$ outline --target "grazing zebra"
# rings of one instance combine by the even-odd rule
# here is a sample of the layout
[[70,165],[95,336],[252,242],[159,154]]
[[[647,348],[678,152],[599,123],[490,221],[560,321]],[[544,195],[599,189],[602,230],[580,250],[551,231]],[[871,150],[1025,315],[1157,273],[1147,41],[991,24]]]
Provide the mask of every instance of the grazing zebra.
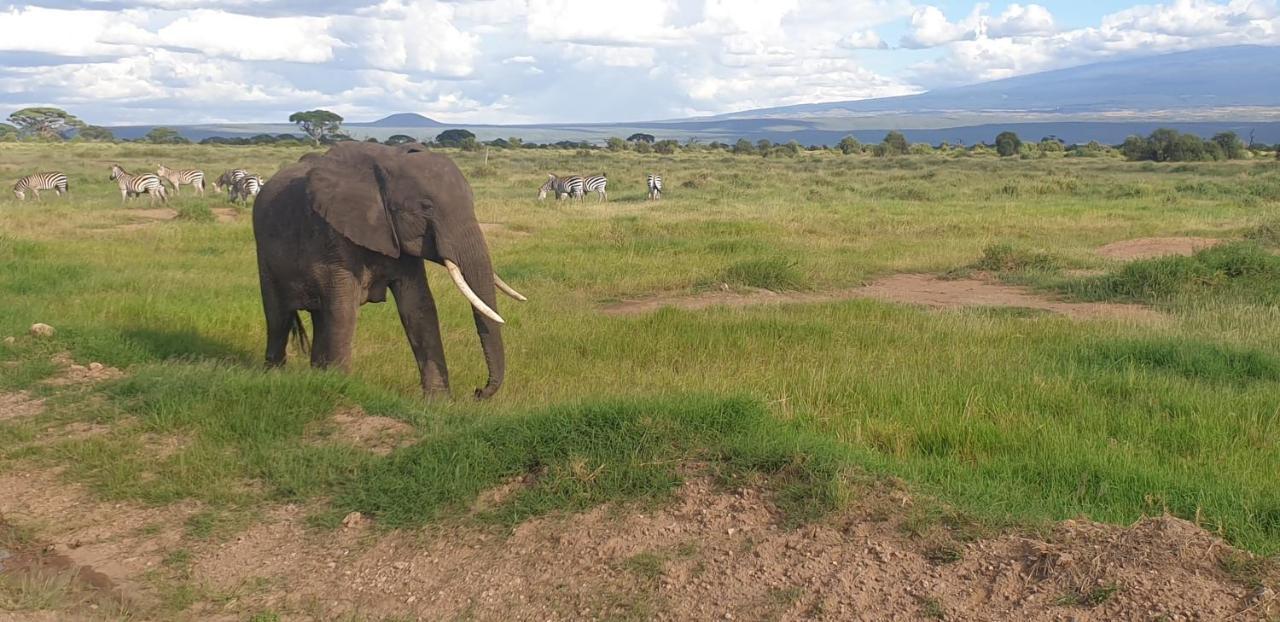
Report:
[[663,187],[663,181],[661,175],[650,173],[647,177],[647,184],[650,200],[660,200],[661,198]]
[[569,198],[582,199],[585,193],[584,186],[584,179],[580,176],[574,175],[563,177],[559,177],[553,174],[548,174],[548,180],[539,189],[538,200],[544,200],[549,192],[553,192],[557,199]]
[[257,196],[264,182],[260,176],[247,173],[237,181],[232,184],[230,191],[229,198],[233,203],[242,200],[247,202]]
[[223,172],[214,183],[214,188],[216,192],[221,192],[224,188],[230,190],[235,182],[239,181],[244,177],[250,173],[243,169],[234,169]]
[[204,172],[197,169],[188,169],[178,170],[170,169],[163,165],[158,165],[156,173],[160,178],[169,182],[173,187],[175,196],[179,195],[180,185],[186,184],[191,185],[202,197],[204,194]]
[[160,178],[153,174],[146,174],[134,175],[130,174],[117,164],[112,166],[110,179],[117,181],[122,197],[122,205],[129,196],[138,196],[144,193],[149,194],[152,205],[158,197],[162,202],[167,202],[167,195]]
[[44,172],[29,175],[18,180],[13,189],[14,193],[18,200],[25,200],[25,194],[29,191],[39,201],[39,190],[54,190],[60,197],[68,192],[68,177],[63,172]]
[[584,181],[584,193],[596,192],[602,201],[607,201],[607,177],[604,172],[599,175],[594,175],[586,177]]

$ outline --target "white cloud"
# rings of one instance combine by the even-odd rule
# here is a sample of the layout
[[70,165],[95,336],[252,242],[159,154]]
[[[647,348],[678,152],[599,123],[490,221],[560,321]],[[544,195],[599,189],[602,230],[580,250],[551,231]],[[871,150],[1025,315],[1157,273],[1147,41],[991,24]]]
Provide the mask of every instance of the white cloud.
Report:
[[1025,35],[1041,35],[1052,34],[1056,29],[1054,18],[1049,10],[1038,4],[1021,5],[1016,3],[1008,6],[1000,16],[990,21],[987,26],[987,35],[991,37],[1005,37]]
[[126,54],[138,51],[134,44],[147,35],[134,23],[140,16],[133,12],[62,10],[29,6],[0,12],[0,50],[34,52],[66,56],[88,56]]
[[903,47],[918,49],[934,47],[957,41],[975,38],[984,27],[986,18],[979,13],[986,5],[978,5],[968,19],[956,23],[950,22],[940,9],[935,6],[929,5],[916,10],[910,18],[911,31],[903,37],[901,43]]
[[887,49],[888,46],[874,30],[865,30],[852,33],[840,39],[839,43],[841,47],[849,49]]
[[453,9],[451,5],[431,0],[406,4],[398,0],[387,0],[381,4],[362,11],[359,18],[350,20],[347,24],[348,35],[344,40],[355,42],[368,65],[381,69],[419,71],[450,77],[464,77],[472,74],[478,53],[479,37],[459,30],[453,22]]
[[333,60],[335,48],[341,46],[341,42],[329,33],[333,21],[329,18],[301,17],[257,17],[214,10],[197,10],[188,13],[160,29],[157,34],[158,43],[163,46],[195,50],[211,56],[221,56],[243,60],[318,63]]
[[675,8],[673,0],[628,0],[624,2],[602,2],[598,0],[529,0],[526,35],[534,41],[608,45],[634,45],[649,46],[680,41],[684,38],[679,30],[667,22]]

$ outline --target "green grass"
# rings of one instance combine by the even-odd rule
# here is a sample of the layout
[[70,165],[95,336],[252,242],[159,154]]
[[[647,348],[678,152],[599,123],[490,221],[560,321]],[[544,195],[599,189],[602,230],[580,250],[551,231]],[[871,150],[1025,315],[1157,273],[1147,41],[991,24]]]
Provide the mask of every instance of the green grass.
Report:
[[[918,494],[989,525],[1034,524],[1081,515],[1122,524],[1161,511],[1200,520],[1239,545],[1263,554],[1280,552],[1280,423],[1277,418],[1280,273],[1269,223],[1278,222],[1280,168],[1268,161],[1145,166],[1102,159],[867,158],[808,152],[795,159],[740,158],[712,152],[661,156],[543,151],[493,151],[483,175],[471,175],[481,222],[502,224],[486,233],[498,272],[532,301],[502,305],[509,365],[507,386],[489,403],[466,399],[485,380],[470,314],[439,268],[430,265],[456,400],[425,402],[418,397],[412,360],[392,305],[363,307],[351,376],[311,372],[296,358],[282,371],[260,369],[264,341],[250,218],[207,223],[221,197],[180,196],[171,203],[184,217],[137,227],[139,203],[121,207],[101,161],[143,171],[157,161],[214,172],[240,165],[268,175],[306,150],[274,147],[1,144],[0,179],[34,168],[67,170],[75,193],[68,201],[0,202],[0,335],[18,338],[0,349],[0,391],[24,388],[52,397],[50,411],[32,421],[0,423],[0,458],[58,465],[105,497],[161,504],[196,498],[209,510],[187,526],[193,538],[220,538],[265,501],[311,501],[369,513],[388,526],[466,515],[479,491],[531,471],[541,474],[481,518],[503,522],[625,498],[662,502],[691,464],[726,482],[764,482],[798,523],[837,506],[869,478],[900,477]],[[594,309],[598,301],[697,290],[712,285],[822,291],[851,288],[881,274],[971,269],[976,266],[1077,299],[1149,302],[1166,314],[1159,322],[1085,321],[1008,310],[936,312],[868,300],[607,316]],[[419,441],[384,457],[314,438],[308,430],[351,403],[413,425]],[[1249,238],[1190,256],[1113,265],[1092,252],[1106,242],[1160,234]],[[58,371],[48,358],[60,350],[127,370],[128,377],[84,394],[37,384]],[[608,169],[610,202],[537,202],[533,195],[546,174]],[[75,419],[113,423],[110,434],[50,444],[35,443]],[[644,201],[644,173],[660,168],[670,188],[660,204]],[[26,337],[26,328],[38,320],[58,328],[52,341]],[[450,152],[467,174],[480,170],[482,154]],[[1072,277],[1065,268],[1103,268],[1102,277]],[[155,451],[163,439],[181,439],[172,452]]]

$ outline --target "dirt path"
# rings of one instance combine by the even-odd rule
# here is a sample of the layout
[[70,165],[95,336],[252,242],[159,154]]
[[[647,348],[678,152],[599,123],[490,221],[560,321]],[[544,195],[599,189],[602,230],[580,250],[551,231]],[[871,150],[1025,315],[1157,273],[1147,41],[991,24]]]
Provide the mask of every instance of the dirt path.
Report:
[[[1167,517],[1146,519],[1128,528],[1078,521],[1061,522],[1046,538],[1009,535],[965,542],[938,524],[918,536],[905,536],[904,521],[913,508],[910,496],[887,487],[871,491],[840,516],[800,529],[783,528],[767,498],[755,489],[719,490],[702,478],[691,478],[671,504],[654,511],[603,507],[584,513],[531,520],[510,531],[457,526],[385,533],[365,519],[335,531],[308,529],[304,507],[286,506],[266,510],[258,523],[223,541],[191,541],[182,535],[182,524],[198,510],[194,503],[156,509],[95,501],[80,487],[61,483],[53,472],[0,474],[0,516],[25,529],[83,579],[81,588],[120,599],[134,619],[242,620],[268,610],[288,619],[374,619],[579,620],[612,619],[703,620],[914,620],[918,619],[977,620],[1263,619],[1280,611],[1272,593],[1249,588],[1225,575],[1220,560],[1239,553],[1214,536],[1185,521]],[[178,612],[162,605],[176,571],[197,588],[197,597]],[[94,598],[74,598],[53,619],[95,618]],[[180,573],[172,565],[179,551],[185,561]]]
[[628,315],[646,313],[667,307],[695,310],[721,306],[729,307],[776,304],[807,304],[856,299],[871,299],[943,309],[969,307],[996,307],[1038,309],[1078,319],[1114,318],[1148,321],[1158,319],[1160,314],[1149,308],[1139,305],[1104,303],[1080,303],[1060,301],[1037,294],[1026,288],[1008,285],[984,279],[945,279],[925,274],[900,274],[882,278],[860,288],[815,293],[801,292],[780,293],[759,289],[742,292],[720,291],[618,302],[604,306],[601,311],[610,315]]
[[1155,237],[1153,238],[1142,238],[1113,242],[1097,249],[1097,254],[1108,258],[1127,261],[1173,255],[1189,256],[1207,248],[1226,242],[1224,239],[1199,237]]

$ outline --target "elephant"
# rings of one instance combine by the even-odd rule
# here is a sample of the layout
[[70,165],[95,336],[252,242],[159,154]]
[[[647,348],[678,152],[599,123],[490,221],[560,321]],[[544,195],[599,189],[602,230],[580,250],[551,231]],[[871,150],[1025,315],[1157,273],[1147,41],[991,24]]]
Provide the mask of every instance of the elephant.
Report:
[[279,172],[263,186],[254,203],[253,220],[262,300],[267,326],[266,362],[269,367],[284,365],[290,334],[298,338],[305,353],[308,346],[299,311],[309,311],[314,334],[309,351],[313,367],[336,367],[348,372],[359,306],[367,302],[385,302],[388,288],[395,298],[398,313],[418,366],[422,389],[429,396],[449,393],[449,380],[435,304],[426,279],[424,260],[444,265],[453,282],[470,303],[488,371],[488,382],[474,393],[478,400],[494,396],[505,379],[505,360],[496,290],[522,301],[526,299],[495,275],[483,233],[475,216],[472,189],[454,162],[416,142],[392,147],[370,143],[350,142],[337,144],[323,154],[309,154]]

